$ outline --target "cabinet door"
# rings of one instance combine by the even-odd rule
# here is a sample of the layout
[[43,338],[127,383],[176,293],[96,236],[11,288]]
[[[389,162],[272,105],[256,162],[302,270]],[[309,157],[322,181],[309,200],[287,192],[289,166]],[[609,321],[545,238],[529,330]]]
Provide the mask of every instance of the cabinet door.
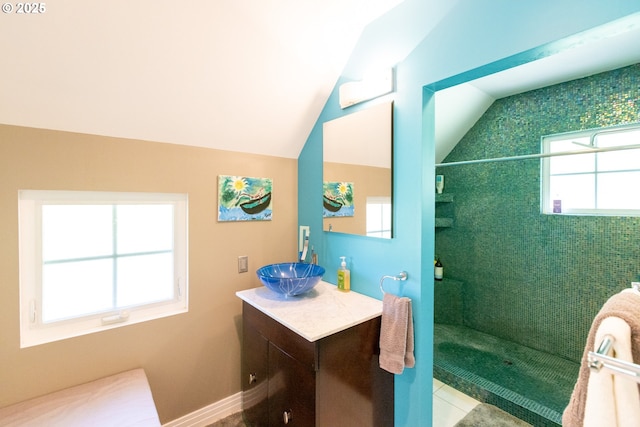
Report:
[[269,423],[271,427],[280,426],[309,427],[315,425],[315,371],[311,369],[286,354],[273,344],[269,343]]
[[379,368],[379,335],[381,318],[379,317],[324,338],[318,343],[319,351],[320,368],[316,375],[316,427],[389,427],[394,425],[394,375]]
[[244,418],[248,426],[253,427],[268,427],[268,340],[252,327],[247,325],[247,322],[243,322],[242,367],[241,371],[242,391],[242,403]]

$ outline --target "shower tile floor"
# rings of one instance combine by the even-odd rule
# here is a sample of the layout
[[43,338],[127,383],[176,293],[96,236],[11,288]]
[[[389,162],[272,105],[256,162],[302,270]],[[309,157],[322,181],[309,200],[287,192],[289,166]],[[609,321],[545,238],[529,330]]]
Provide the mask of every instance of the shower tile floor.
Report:
[[560,424],[561,413],[568,403],[578,372],[579,364],[525,347],[461,326],[434,324],[434,376],[459,390],[488,403],[493,404],[534,425],[543,425],[556,426]]

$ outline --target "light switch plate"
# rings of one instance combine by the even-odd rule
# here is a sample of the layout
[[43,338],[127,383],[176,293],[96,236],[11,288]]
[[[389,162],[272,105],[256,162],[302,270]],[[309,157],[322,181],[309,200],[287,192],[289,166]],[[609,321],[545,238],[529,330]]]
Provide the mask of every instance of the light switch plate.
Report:
[[241,273],[248,272],[248,256],[239,256],[238,259],[238,273]]

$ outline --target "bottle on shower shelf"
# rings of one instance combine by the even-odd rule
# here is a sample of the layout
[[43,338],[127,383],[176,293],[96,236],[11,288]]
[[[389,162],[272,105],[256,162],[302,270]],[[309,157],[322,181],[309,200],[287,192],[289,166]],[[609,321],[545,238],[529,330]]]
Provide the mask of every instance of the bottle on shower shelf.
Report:
[[444,175],[436,175],[436,191],[438,194],[442,194],[444,189]]
[[436,258],[435,262],[434,271],[434,279],[438,281],[444,280],[443,279],[443,266],[439,258]]

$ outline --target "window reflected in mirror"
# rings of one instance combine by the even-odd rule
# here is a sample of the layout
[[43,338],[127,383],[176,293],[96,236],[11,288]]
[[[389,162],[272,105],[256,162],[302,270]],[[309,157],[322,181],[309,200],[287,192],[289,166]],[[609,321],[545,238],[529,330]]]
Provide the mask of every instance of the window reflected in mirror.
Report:
[[384,102],[327,122],[323,123],[323,230],[327,231],[381,238],[392,238],[392,170],[393,102]]

